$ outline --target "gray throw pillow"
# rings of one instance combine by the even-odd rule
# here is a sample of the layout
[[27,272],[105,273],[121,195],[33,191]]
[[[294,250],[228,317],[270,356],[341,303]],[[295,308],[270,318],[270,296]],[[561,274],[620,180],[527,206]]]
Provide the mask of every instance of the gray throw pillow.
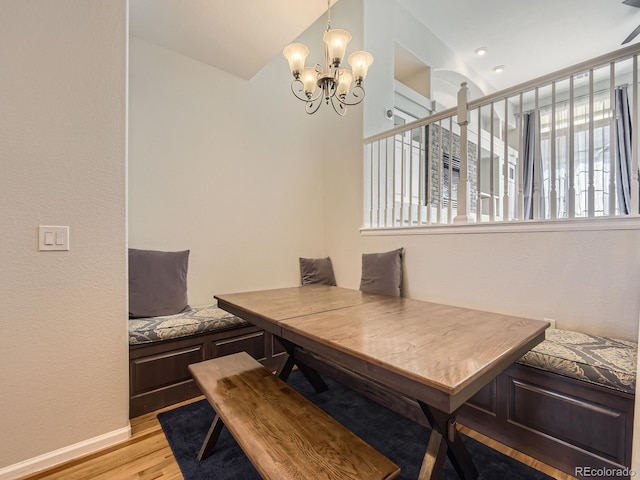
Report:
[[360,290],[364,292],[388,295],[397,297],[401,295],[402,271],[402,264],[403,248],[388,252],[367,254],[362,254],[362,275],[361,279]]
[[150,317],[176,314],[190,309],[187,297],[187,275],[189,250],[174,252],[167,252],[147,250],[129,249],[129,318]]
[[316,259],[310,258],[299,258],[302,285],[321,284],[323,285],[336,286],[336,282],[330,257]]

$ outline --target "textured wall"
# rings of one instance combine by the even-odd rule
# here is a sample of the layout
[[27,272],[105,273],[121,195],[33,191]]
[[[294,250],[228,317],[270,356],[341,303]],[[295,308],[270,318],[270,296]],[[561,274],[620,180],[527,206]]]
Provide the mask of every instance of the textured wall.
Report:
[[[128,426],[128,382],[126,320],[126,27],[127,1],[103,0],[3,0],[0,5],[0,106],[0,305],[2,334],[0,338],[0,409],[3,419],[0,434],[0,469]],[[71,250],[67,252],[38,252],[38,225],[69,225]]]

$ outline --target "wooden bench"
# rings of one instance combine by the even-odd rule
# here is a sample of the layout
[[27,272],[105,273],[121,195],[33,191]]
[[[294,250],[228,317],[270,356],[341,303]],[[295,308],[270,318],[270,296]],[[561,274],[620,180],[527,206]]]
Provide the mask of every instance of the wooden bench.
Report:
[[400,474],[400,468],[266,369],[246,353],[242,352],[190,365],[189,369],[198,385],[217,414],[197,458],[202,459],[211,455],[223,426],[227,427],[249,459],[264,479],[391,479]]

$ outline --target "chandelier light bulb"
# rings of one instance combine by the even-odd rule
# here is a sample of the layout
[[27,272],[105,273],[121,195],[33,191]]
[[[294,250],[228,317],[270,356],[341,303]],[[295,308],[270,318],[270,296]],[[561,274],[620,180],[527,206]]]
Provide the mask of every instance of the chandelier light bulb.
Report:
[[303,88],[305,93],[310,98],[316,89],[317,83],[318,75],[314,67],[305,67],[302,71],[300,78],[303,84]]
[[298,43],[293,43],[286,46],[283,50],[283,55],[288,61],[291,72],[295,78],[299,77],[301,71],[304,69],[305,61],[309,53],[309,49],[306,45]]
[[345,97],[349,93],[351,86],[353,82],[353,75],[351,71],[347,69],[340,69],[338,75],[338,83],[337,90],[336,94],[341,97]]
[[347,47],[352,38],[351,34],[348,31],[340,29],[332,29],[324,31],[323,40],[329,60],[335,67],[339,66],[345,55]]
[[352,67],[353,75],[356,84],[359,85],[365,78],[367,74],[368,69],[373,62],[373,56],[365,51],[356,51],[349,56],[348,63]]

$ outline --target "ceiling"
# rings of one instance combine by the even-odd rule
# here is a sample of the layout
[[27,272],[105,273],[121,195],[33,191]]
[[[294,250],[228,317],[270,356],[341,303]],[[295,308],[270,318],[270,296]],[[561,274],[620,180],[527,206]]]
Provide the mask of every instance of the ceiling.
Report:
[[[498,90],[621,48],[621,43],[640,23],[640,9],[624,4],[619,0],[455,0],[397,0],[453,50],[460,59]],[[295,39],[326,11],[326,0],[140,0],[130,0],[130,28],[132,34],[211,65],[248,80],[280,52],[284,46]],[[479,47],[487,47],[487,54],[480,58],[473,52]],[[495,74],[493,67],[504,64],[505,70],[500,74]],[[640,42],[639,35],[632,43]]]
[[264,66],[320,17],[327,9],[327,0],[130,0],[130,30],[131,34],[208,64],[245,79],[250,79]]
[[[640,9],[622,3],[622,0],[463,0],[450,1],[440,0],[397,0],[403,5],[458,55],[461,60],[499,90],[622,48],[621,43],[640,23]],[[478,47],[487,47],[487,53],[481,58],[474,53]],[[498,65],[505,65],[503,73],[497,74],[492,69]],[[640,42],[639,35],[632,43]]]

